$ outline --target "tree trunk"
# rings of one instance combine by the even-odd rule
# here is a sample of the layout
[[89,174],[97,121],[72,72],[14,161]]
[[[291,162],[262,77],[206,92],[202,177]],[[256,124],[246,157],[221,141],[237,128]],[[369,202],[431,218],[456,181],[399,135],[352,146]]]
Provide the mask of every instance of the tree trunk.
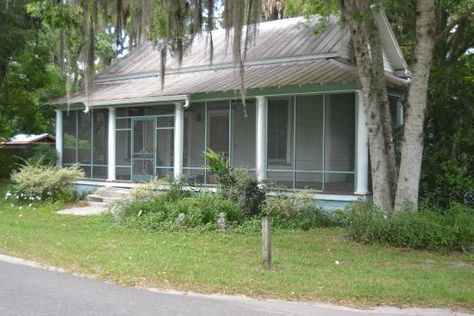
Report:
[[414,55],[414,63],[412,69],[411,83],[409,89],[407,106],[405,112],[404,138],[402,143],[401,152],[401,159],[395,203],[395,211],[409,210],[416,211],[418,207],[418,194],[421,169],[423,146],[423,128],[425,116],[430,68],[434,43],[434,0],[418,0],[417,6],[416,43]]
[[[393,210],[396,181],[396,171],[394,147],[390,114],[384,72],[382,47],[377,26],[368,0],[340,0],[340,5],[344,21],[350,29],[363,96],[364,108],[367,118],[367,125],[369,137],[369,147],[371,159],[373,195],[373,202],[378,207],[388,211]],[[362,15],[362,19],[357,18]]]

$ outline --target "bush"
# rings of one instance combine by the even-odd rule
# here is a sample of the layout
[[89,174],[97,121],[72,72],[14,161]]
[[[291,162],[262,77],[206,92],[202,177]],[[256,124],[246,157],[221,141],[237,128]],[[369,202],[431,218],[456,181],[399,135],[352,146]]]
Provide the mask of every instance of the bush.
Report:
[[416,249],[439,250],[462,250],[468,253],[474,244],[474,210],[461,204],[452,204],[449,209],[442,211],[430,208],[425,208],[416,213],[407,212],[388,214],[370,204],[359,203],[354,205],[353,209],[347,213],[345,217],[347,234],[354,240],[367,243],[381,243],[399,247],[407,247]]
[[276,196],[268,197],[263,208],[263,213],[268,216],[272,217],[273,221],[273,226],[277,228],[282,228],[308,230],[313,228],[322,227],[340,226],[338,219],[331,213],[320,209],[316,204],[313,198],[303,193],[296,193],[294,194],[281,194]]
[[9,178],[12,172],[26,161],[35,164],[48,165],[52,165],[57,164],[58,154],[54,147],[48,144],[30,144],[27,149],[10,149],[0,148],[0,179],[5,178]]
[[18,170],[13,172],[11,178],[13,185],[14,194],[18,199],[31,200],[32,198],[46,200],[56,200],[69,201],[76,200],[78,197],[73,188],[74,181],[84,176],[84,172],[77,166],[65,168],[58,167],[50,165],[45,166],[37,163],[28,162]]
[[56,165],[59,157],[58,153],[54,147],[49,144],[35,144],[31,146],[29,151],[27,155],[27,161],[34,164],[47,165]]
[[178,191],[171,191],[156,195],[153,199],[147,200],[132,201],[113,206],[112,212],[116,221],[123,225],[131,227],[137,227],[158,230],[173,230],[181,228],[188,228],[210,230],[217,229],[217,220],[222,212],[225,216],[228,226],[235,225],[242,221],[242,215],[235,203],[217,194],[209,193],[189,193],[180,195],[176,195]]
[[242,211],[244,215],[248,217],[260,215],[262,211],[262,207],[266,198],[266,192],[264,188],[264,185],[259,183],[255,176],[251,175],[245,170],[236,170],[230,167],[224,157],[209,149],[204,154],[207,160],[211,172],[216,178],[218,193],[225,198],[235,202]]

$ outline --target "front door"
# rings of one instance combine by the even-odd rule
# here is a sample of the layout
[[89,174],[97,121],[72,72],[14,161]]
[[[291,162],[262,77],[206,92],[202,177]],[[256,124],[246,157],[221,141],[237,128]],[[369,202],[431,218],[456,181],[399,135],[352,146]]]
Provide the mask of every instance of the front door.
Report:
[[133,141],[132,152],[132,181],[137,182],[143,182],[150,181],[155,177],[156,154],[156,150],[155,146],[156,142],[156,118],[132,118],[132,137]]

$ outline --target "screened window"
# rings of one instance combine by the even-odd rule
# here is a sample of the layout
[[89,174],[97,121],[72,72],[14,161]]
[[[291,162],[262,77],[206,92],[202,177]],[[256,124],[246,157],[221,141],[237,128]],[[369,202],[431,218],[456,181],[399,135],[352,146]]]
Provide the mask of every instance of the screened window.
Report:
[[64,111],[63,114],[63,151],[62,162],[65,164],[73,164],[77,162],[76,152],[77,140],[77,111]]
[[288,141],[290,122],[289,124],[290,114],[290,103],[289,99],[270,99],[268,103],[268,159],[273,162],[280,163],[289,163],[288,150],[289,141]]
[[65,166],[77,164],[84,170],[86,178],[106,178],[107,174],[107,135],[108,131],[107,126],[108,114],[107,110],[93,110],[87,113],[80,111],[65,111],[63,115],[63,153],[62,162]]
[[330,193],[349,193],[354,191],[355,157],[355,93],[350,93],[318,95],[295,97],[287,99],[268,99],[268,119],[267,142],[268,146],[267,167],[268,178],[277,184],[288,188],[299,189],[307,188]]
[[256,109],[254,100],[249,100],[246,104],[245,109],[241,102],[235,101],[226,101],[199,103],[191,104],[190,108],[185,111],[184,138],[184,172],[189,181],[207,184],[215,184],[215,177],[207,170],[207,163],[203,157],[203,153],[207,147],[215,151],[224,156],[231,165],[235,168],[243,168],[251,171],[255,171],[255,151]]

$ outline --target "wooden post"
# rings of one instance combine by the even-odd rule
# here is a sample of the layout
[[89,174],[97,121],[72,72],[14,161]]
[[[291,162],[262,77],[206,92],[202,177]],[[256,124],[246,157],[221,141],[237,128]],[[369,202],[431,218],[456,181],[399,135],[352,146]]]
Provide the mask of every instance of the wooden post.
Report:
[[264,269],[269,270],[271,269],[271,229],[272,219],[269,217],[264,216],[266,217],[262,217],[262,245],[263,263]]

